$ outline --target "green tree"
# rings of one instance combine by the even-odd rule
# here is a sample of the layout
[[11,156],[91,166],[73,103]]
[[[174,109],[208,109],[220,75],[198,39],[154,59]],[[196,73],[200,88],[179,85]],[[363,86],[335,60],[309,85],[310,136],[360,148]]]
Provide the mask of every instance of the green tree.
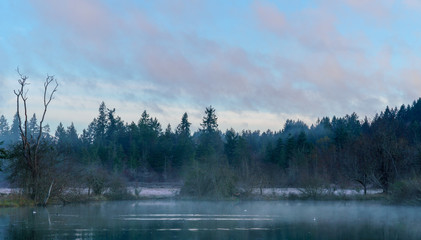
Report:
[[66,151],[67,149],[67,137],[66,132],[64,128],[62,123],[60,122],[55,132],[56,144],[57,151],[61,153]]
[[123,145],[121,139],[125,134],[125,128],[124,123],[119,116],[115,116],[115,109],[108,109],[107,114],[107,120],[105,134],[105,143],[104,143],[107,147],[108,151],[107,158],[105,161],[110,168],[117,169],[122,169],[123,165],[123,159],[125,159],[125,155]]
[[191,124],[188,120],[188,114],[184,112],[180,123],[177,127],[175,134],[174,159],[174,165],[175,169],[179,170],[186,165],[190,165],[194,157],[194,153],[195,147],[191,136],[190,129]]
[[106,131],[107,123],[107,110],[106,106],[104,102],[101,102],[101,103],[98,110],[99,114],[97,118],[96,117],[95,131],[94,135],[95,137],[95,141],[99,143],[102,143],[104,140]]
[[79,145],[79,140],[76,128],[75,127],[73,121],[70,126],[68,126],[66,131],[66,135],[68,139],[70,146],[75,147]]
[[30,139],[31,138],[36,138],[36,135],[39,131],[38,121],[35,113],[34,113],[29,122],[28,128],[29,132]]
[[184,113],[182,117],[181,122],[177,127],[176,132],[177,135],[186,137],[190,137],[191,133],[190,132],[190,128],[191,124],[188,120],[188,114],[186,113]]
[[239,136],[235,131],[235,130],[231,128],[231,129],[226,131],[225,136],[224,153],[225,151],[226,157],[227,155],[228,162],[230,165],[234,165],[238,164],[237,160],[238,160],[236,153],[238,145],[238,142]]
[[17,112],[14,116],[12,124],[10,130],[10,143],[16,143],[16,142],[21,140],[20,130],[19,125],[20,127],[19,120],[19,116]]
[[175,166],[174,165],[174,156],[175,138],[175,134],[172,132],[170,123],[168,124],[166,129],[159,139],[159,147],[161,150],[162,157],[164,161],[163,162],[163,174],[164,180],[167,180],[172,171],[173,167],[177,167]]
[[289,166],[291,161],[293,157],[296,146],[296,141],[294,136],[290,135],[289,135],[286,142],[285,146],[284,155],[285,153],[284,159],[284,163],[282,163],[286,166]]
[[[6,150],[4,148],[0,147],[0,156],[0,160],[5,159],[7,158]],[[3,164],[3,163],[4,162],[0,161],[0,166],[4,165]],[[0,142],[0,146],[4,143],[2,142]],[[0,168],[0,171],[2,171],[2,168]]]
[[140,151],[140,161],[141,161],[139,165],[143,165],[143,167],[149,166],[155,171],[161,172],[164,160],[160,158],[160,154],[158,146],[158,140],[160,135],[162,131],[161,126],[157,119],[150,116],[145,110],[139,119],[137,127],[139,132],[138,135],[139,139],[138,142],[139,146],[138,147]]
[[211,106],[206,108],[205,112],[205,116],[203,118],[201,125],[202,129],[200,130],[199,143],[197,150],[197,157],[202,159],[203,161],[207,161],[206,159],[211,160],[209,159],[214,159],[222,160],[222,156],[224,149],[220,131],[218,129],[217,117],[214,108]]
[[217,131],[218,130],[218,126],[217,119],[218,119],[216,115],[215,110],[212,106],[208,106],[205,111],[205,115],[201,124],[202,130],[203,132],[208,133],[213,133]]
[[276,142],[275,149],[274,147],[273,154],[273,158],[272,162],[278,164],[281,168],[286,169],[289,167],[289,163],[290,162],[286,161],[284,154],[284,144],[282,138],[278,138],[278,139]]
[[9,139],[10,132],[9,125],[7,119],[3,116],[5,115],[1,115],[0,118],[0,141],[8,141]]

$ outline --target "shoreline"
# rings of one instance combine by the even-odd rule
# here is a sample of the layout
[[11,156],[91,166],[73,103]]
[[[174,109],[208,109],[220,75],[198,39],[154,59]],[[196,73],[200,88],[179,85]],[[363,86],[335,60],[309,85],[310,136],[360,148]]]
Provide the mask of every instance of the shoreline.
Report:
[[[229,200],[238,201],[247,200],[245,201],[264,200],[271,201],[292,200],[337,201],[367,201],[378,200],[380,201],[387,200],[387,196],[382,193],[380,189],[371,189],[367,191],[367,195],[363,195],[363,191],[359,191],[355,189],[319,189],[316,191],[308,191],[304,188],[257,188],[253,189],[246,194],[244,192],[228,197],[188,196],[180,195],[181,186],[148,186],[146,187],[127,187],[122,193],[111,193],[109,189],[101,195],[88,195],[88,189],[69,189],[69,193],[65,196],[60,198],[53,198],[48,205],[62,205],[93,202],[100,201],[135,200],[185,200],[210,201]],[[35,204],[31,200],[21,194],[18,189],[10,188],[0,188],[0,207],[13,207],[30,206]]]
[[[141,187],[127,187],[126,190],[131,195],[139,197],[147,197],[151,198],[155,197],[162,198],[172,198],[180,196],[181,186],[149,186]],[[307,194],[307,188],[294,188],[291,187],[287,188],[254,188],[248,191],[248,195],[253,196],[276,197],[287,197],[290,195],[303,195]],[[363,190],[351,189],[323,189],[311,189],[311,191],[315,191],[315,194],[326,195],[349,196],[364,196]],[[0,188],[0,195],[19,194],[20,189],[16,188]],[[366,196],[383,193],[381,189],[368,189]],[[77,192],[83,195],[88,193],[88,189],[69,189],[69,192]],[[102,194],[110,193],[109,189]],[[239,192],[245,192],[244,190]]]

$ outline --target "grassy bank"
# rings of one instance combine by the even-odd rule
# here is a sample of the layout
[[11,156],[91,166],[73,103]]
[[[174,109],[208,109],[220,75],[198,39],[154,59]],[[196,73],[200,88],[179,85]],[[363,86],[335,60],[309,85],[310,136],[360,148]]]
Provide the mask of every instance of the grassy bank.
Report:
[[33,206],[36,204],[31,199],[23,195],[14,193],[10,193],[12,194],[4,194],[0,195],[0,207],[14,207],[29,206]]
[[[260,194],[259,191],[255,193],[241,194],[236,194],[229,196],[196,196],[180,194],[168,195],[149,195],[145,194],[141,195],[138,191],[133,192],[129,191],[113,192],[108,192],[100,195],[76,194],[72,193],[57,197],[51,198],[48,204],[51,205],[64,205],[78,203],[85,203],[101,201],[134,200],[160,200],[164,199],[187,200],[195,200],[200,201],[207,200],[216,201],[220,200],[229,201],[260,201],[264,200],[271,201],[336,201],[379,201],[387,203],[407,204],[408,201],[396,201],[397,197],[392,194],[377,193],[364,195],[359,193],[355,194],[349,194],[317,189],[299,189],[299,191],[280,194],[273,194],[267,193]],[[26,196],[16,193],[12,193],[10,194],[4,194],[0,195],[0,207],[9,207],[32,206],[36,204]],[[404,190],[400,192],[400,198],[409,199],[408,195],[403,194]],[[421,201],[410,201],[414,204],[421,204]],[[152,188],[144,191],[149,192]],[[395,195],[398,192],[394,191]],[[415,198],[420,200],[421,198]]]

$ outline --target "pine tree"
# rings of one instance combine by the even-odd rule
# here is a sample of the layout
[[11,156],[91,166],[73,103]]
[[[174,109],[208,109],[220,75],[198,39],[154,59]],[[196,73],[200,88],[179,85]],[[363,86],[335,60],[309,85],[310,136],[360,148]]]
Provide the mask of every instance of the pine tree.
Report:
[[190,164],[194,157],[194,144],[191,137],[190,128],[191,124],[188,120],[188,114],[184,112],[180,123],[177,127],[176,132],[176,140],[174,154],[174,167],[178,169],[182,167]]
[[30,138],[34,139],[36,138],[38,133],[39,133],[39,128],[37,118],[35,112],[29,122],[28,126],[29,134]]
[[104,141],[106,131],[107,123],[107,116],[106,112],[107,110],[106,106],[104,102],[101,102],[99,109],[99,114],[97,118],[96,117],[95,134],[95,141],[101,143]]
[[276,141],[276,145],[273,152],[273,163],[279,164],[283,169],[285,169],[289,167],[289,164],[286,160],[285,162],[284,151],[284,144],[282,138],[280,138]]
[[202,132],[203,131],[207,133],[212,133],[216,132],[218,128],[217,119],[218,119],[215,113],[215,109],[211,106],[208,106],[205,111],[205,116],[203,117],[203,121],[201,124],[202,128]]
[[176,132],[177,135],[190,136],[190,128],[191,124],[188,120],[188,116],[187,113],[184,113],[182,117],[181,122],[177,127]]
[[70,145],[70,146],[74,147],[78,145],[79,140],[76,128],[75,127],[73,121],[69,127],[67,127],[66,133],[68,141]]
[[11,128],[10,129],[10,134],[9,139],[10,143],[14,143],[21,140],[20,130],[19,127],[19,122],[18,115],[17,112],[14,116]]
[[205,159],[211,159],[211,158],[215,159],[222,160],[221,155],[223,155],[224,148],[220,133],[218,129],[217,119],[218,119],[215,113],[215,109],[211,106],[206,108],[205,115],[201,124],[202,128],[200,132],[199,143],[197,150],[197,156],[205,161]]
[[10,133],[9,125],[7,119],[3,116],[5,115],[1,115],[0,118],[0,141],[8,141]]
[[64,128],[62,122],[60,122],[55,132],[55,136],[58,142],[59,141],[65,141],[66,133]]
[[239,137],[235,130],[231,128],[231,129],[226,131],[225,136],[226,143],[224,145],[224,150],[229,162],[230,165],[235,164],[236,160],[236,156],[237,142]]
[[55,139],[57,152],[60,154],[67,154],[68,146],[67,135],[62,123],[60,122],[55,132]]

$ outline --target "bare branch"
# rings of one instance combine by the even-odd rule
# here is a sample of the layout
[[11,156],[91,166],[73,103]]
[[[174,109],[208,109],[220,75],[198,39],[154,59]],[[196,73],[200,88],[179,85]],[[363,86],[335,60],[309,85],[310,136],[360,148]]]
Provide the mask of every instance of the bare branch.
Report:
[[[40,126],[39,133],[36,144],[35,153],[36,154],[38,150],[39,143],[42,135],[43,125],[48,106],[53,98],[55,92],[57,91],[58,83],[55,79],[54,76],[50,76],[48,74],[44,83],[44,100],[43,98],[44,104],[44,109],[41,120],[40,121]],[[48,94],[48,89],[50,85],[53,81],[55,81],[55,85],[52,91]]]
[[[20,135],[21,135],[22,145],[24,152],[24,156],[27,162],[30,167],[34,167],[33,166],[31,159],[31,151],[28,139],[27,132],[27,104],[26,102],[28,98],[27,97],[28,90],[25,91],[25,86],[29,84],[27,81],[28,77],[21,74],[18,68],[17,67],[17,72],[21,78],[17,80],[20,86],[21,87],[17,90],[13,90],[17,98],[17,113],[19,125]],[[24,113],[25,117],[24,126],[22,126],[22,121],[20,113],[20,101],[21,99],[23,103]]]
[[[16,96],[16,105],[19,128],[22,144],[25,168],[29,170],[31,182],[27,184],[28,190],[31,195],[31,198],[42,203],[40,197],[43,193],[40,187],[40,176],[44,170],[40,169],[42,166],[42,157],[38,156],[38,154],[40,143],[43,133],[43,124],[48,107],[54,97],[54,95],[57,90],[58,84],[54,77],[47,75],[44,84],[44,97],[43,102],[44,108],[41,120],[39,124],[39,133],[37,137],[33,136],[29,136],[28,121],[27,97],[28,91],[25,86],[29,85],[28,77],[20,73],[19,68],[17,68],[19,88],[13,92]],[[51,193],[54,180],[53,180],[48,190],[47,197],[44,201],[44,206],[46,203]],[[52,83],[55,82],[55,86],[52,89]]]

